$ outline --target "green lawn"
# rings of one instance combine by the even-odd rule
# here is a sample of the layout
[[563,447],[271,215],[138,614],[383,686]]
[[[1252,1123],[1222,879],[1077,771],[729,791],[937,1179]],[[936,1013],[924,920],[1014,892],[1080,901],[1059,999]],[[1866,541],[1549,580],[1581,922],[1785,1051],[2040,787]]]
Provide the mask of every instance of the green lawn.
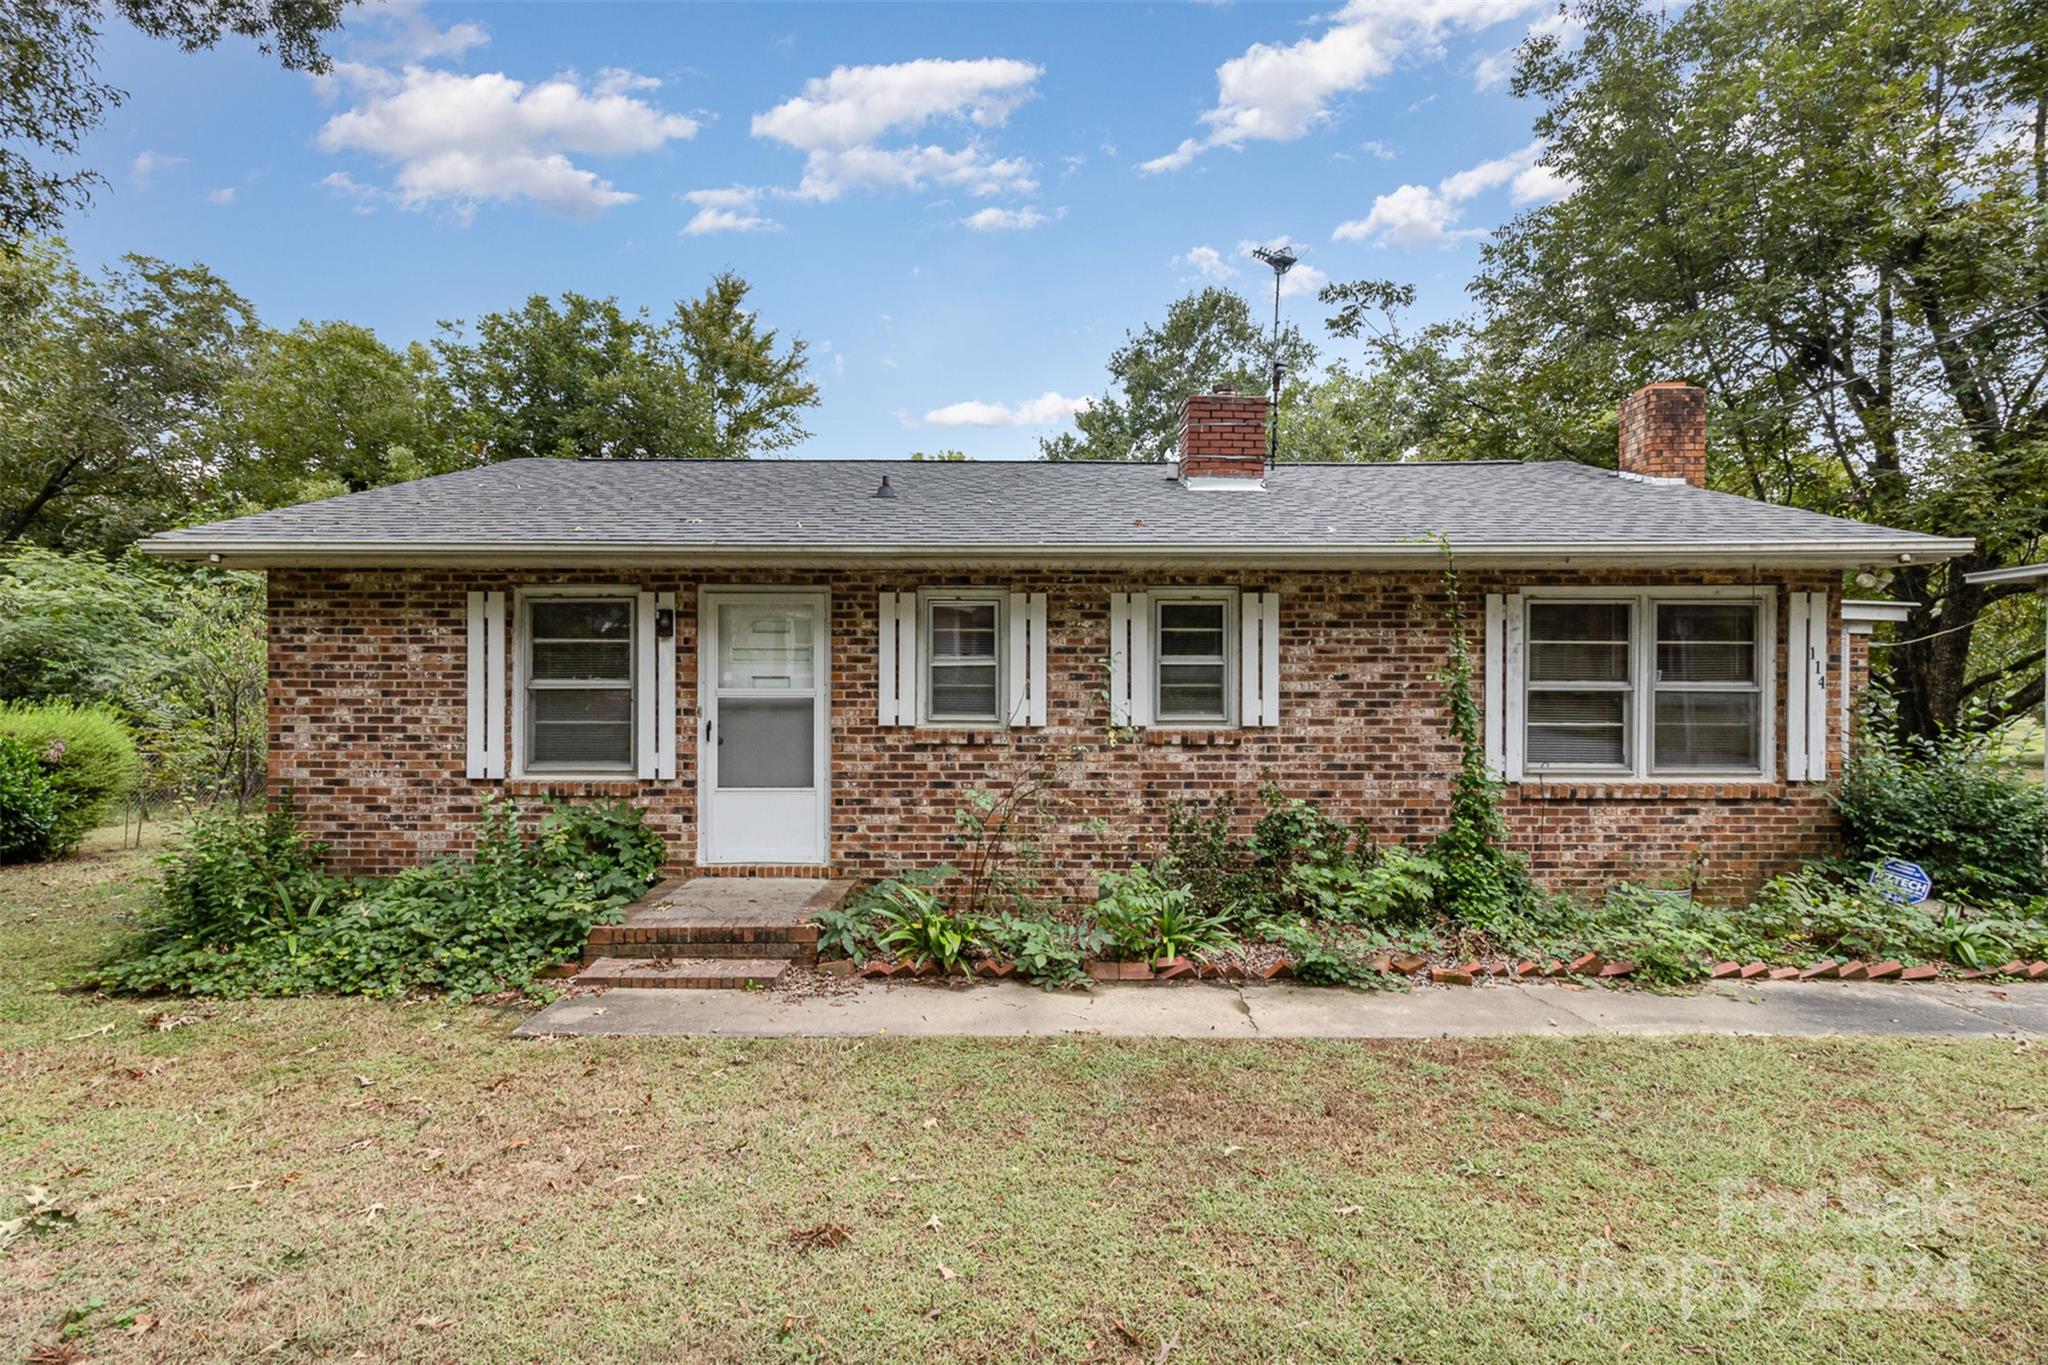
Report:
[[1377,1045],[1110,1041],[513,1042],[514,1011],[345,1001],[175,1002],[57,994],[50,982],[99,954],[143,895],[146,855],[102,852],[71,864],[0,871],[0,1219],[28,1218],[0,1259],[0,1359],[71,1338],[89,1359],[981,1359],[1182,1360],[1772,1358],[1877,1360],[2048,1357],[2048,1054],[2015,1044],[1554,1040]]

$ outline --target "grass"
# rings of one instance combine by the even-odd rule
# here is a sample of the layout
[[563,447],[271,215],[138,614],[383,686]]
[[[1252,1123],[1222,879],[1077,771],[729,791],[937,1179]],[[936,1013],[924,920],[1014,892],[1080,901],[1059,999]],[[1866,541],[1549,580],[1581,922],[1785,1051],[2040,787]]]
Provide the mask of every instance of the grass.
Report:
[[512,1012],[348,1000],[152,1002],[60,993],[50,984],[100,955],[144,896],[148,857],[105,848],[56,867],[0,870],[0,1221],[40,1210],[0,1257],[0,1359],[69,1341],[92,1360],[307,1359],[1160,1360],[1771,1358],[1873,1360],[2048,1357],[2048,1054],[2014,1043],[1534,1040],[1395,1044],[1301,1042],[509,1040]]

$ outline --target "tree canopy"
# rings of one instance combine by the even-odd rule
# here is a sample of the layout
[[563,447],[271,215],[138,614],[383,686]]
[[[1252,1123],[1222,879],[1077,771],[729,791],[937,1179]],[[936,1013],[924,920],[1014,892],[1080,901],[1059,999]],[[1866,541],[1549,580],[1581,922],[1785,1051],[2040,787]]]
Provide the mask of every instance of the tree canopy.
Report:
[[133,256],[96,275],[77,268],[60,242],[35,239],[0,250],[0,546],[18,542],[116,555],[141,535],[205,516],[228,515],[350,492],[496,460],[527,457],[734,458],[782,449],[804,437],[800,412],[818,401],[802,340],[785,340],[744,307],[749,285],[728,272],[660,325],[610,299],[532,296],[520,308],[445,327],[434,343],[394,348],[352,322],[302,322],[284,332],[264,327],[248,302],[211,271]]
[[187,52],[210,48],[230,33],[249,38],[289,70],[327,71],[329,62],[321,43],[339,25],[350,0],[113,0],[104,7],[96,0],[11,0],[0,8],[0,245],[12,244],[28,233],[55,231],[65,210],[83,203],[101,177],[89,168],[55,168],[50,163],[76,157],[84,140],[124,98],[124,92],[99,78],[97,59],[102,13],[111,9],[149,37],[173,42]]

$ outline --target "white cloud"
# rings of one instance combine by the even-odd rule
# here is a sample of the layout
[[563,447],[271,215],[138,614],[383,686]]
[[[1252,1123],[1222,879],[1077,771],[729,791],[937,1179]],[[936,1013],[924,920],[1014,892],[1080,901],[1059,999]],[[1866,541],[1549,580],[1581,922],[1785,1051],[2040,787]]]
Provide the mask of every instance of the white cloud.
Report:
[[1217,68],[1218,98],[1214,107],[1199,117],[1207,131],[1183,141],[1174,151],[1141,164],[1141,171],[1156,173],[1182,169],[1211,147],[1240,147],[1251,140],[1293,141],[1332,117],[1332,104],[1341,96],[1361,90],[1388,74],[1404,55],[1434,49],[1448,33],[1480,30],[1532,8],[1543,0],[1407,0],[1402,4],[1377,0],[1351,0],[1331,18],[1326,31],[1281,47],[1259,42]]
[[1359,144],[1359,150],[1379,160],[1395,160],[1397,154],[1389,144],[1379,139],[1369,139]]
[[468,76],[414,66],[400,76],[352,69],[344,75],[362,89],[356,106],[329,119],[318,137],[324,150],[360,150],[398,165],[390,197],[404,207],[416,209],[438,202],[452,203],[464,214],[478,201],[527,199],[561,214],[586,217],[637,198],[568,159],[571,153],[614,156],[643,153],[696,134],[697,120],[663,112],[635,95],[653,88],[650,78],[608,69],[588,88],[571,73],[529,85],[498,72]]
[[891,65],[835,68],[828,76],[808,80],[800,94],[751,119],[751,132],[807,153],[797,196],[828,202],[856,189],[920,189],[928,183],[956,188],[977,196],[1035,189],[1034,167],[1022,159],[997,157],[973,140],[958,148],[930,145],[881,146],[880,140],[892,134],[912,133],[938,121],[964,122],[983,130],[1002,126],[1016,107],[1032,97],[1041,67],[1012,59],[989,58],[973,60],[920,59]]
[[146,185],[157,173],[184,164],[189,158],[148,150],[144,150],[135,156],[130,164],[129,171],[131,181],[138,186]]
[[1189,249],[1185,254],[1172,257],[1172,263],[1175,268],[1192,273],[1208,281],[1217,282],[1229,279],[1237,273],[1234,264],[1213,247],[1206,245],[1199,245]]
[[236,193],[236,188],[231,186],[212,189],[206,196],[208,202],[215,205],[225,206],[233,203]]
[[[381,6],[360,8],[351,13],[348,26],[351,32],[350,52],[367,59],[413,63],[460,56],[471,48],[488,42],[488,34],[480,24],[464,21],[443,30],[425,14],[422,0],[386,0]],[[359,25],[366,30],[373,30],[378,36],[364,36],[356,32]]]
[[686,202],[698,206],[698,211],[681,231],[683,235],[704,235],[723,232],[759,232],[780,230],[781,224],[755,211],[763,191],[755,187],[736,185],[730,187],[693,190],[681,196]]
[[1036,397],[1008,405],[976,400],[960,402],[926,412],[922,420],[927,425],[953,427],[1045,426],[1058,424],[1089,408],[1093,402],[1087,395],[1070,398],[1053,391],[1048,391]]
[[1376,198],[1366,218],[1343,221],[1332,233],[1333,240],[1351,240],[1413,248],[1446,245],[1458,240],[1486,235],[1482,229],[1459,228],[1463,205],[1477,196],[1506,186],[1515,207],[1567,197],[1575,187],[1567,176],[1538,162],[1543,150],[1541,142],[1533,142],[1513,153],[1489,160],[1444,178],[1435,188],[1408,183]]
[[1034,208],[1011,209],[988,207],[959,220],[959,225],[978,231],[1005,231],[1028,230],[1065,216],[1064,207],[1049,216]]

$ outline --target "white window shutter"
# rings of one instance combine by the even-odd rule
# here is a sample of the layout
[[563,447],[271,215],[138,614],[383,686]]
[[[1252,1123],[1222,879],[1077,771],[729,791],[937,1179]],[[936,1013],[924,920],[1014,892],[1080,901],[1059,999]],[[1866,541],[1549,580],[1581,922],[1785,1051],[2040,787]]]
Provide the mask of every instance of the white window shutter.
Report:
[[1825,782],[1828,776],[1827,735],[1828,661],[1828,593],[1793,592],[1790,596],[1787,641],[1788,666],[1786,711],[1787,729],[1786,757],[1788,781]]
[[654,779],[658,774],[660,742],[657,730],[657,673],[655,630],[656,593],[637,592],[635,607],[634,651],[636,774],[640,779]]
[[1140,728],[1152,726],[1154,691],[1152,652],[1153,603],[1149,592],[1129,594],[1129,712],[1131,725]]
[[1504,774],[1506,767],[1504,706],[1506,689],[1504,676],[1506,599],[1504,594],[1494,593],[1485,596],[1482,710],[1485,759],[1489,769],[1497,775]]
[[1112,724],[1120,726],[1141,725],[1135,699],[1138,689],[1138,643],[1144,632],[1141,620],[1144,594],[1112,593],[1110,597],[1110,707]]
[[1789,593],[1786,642],[1786,716],[1785,775],[1787,782],[1808,781],[1807,721],[1809,712],[1806,697],[1810,677],[1808,613],[1808,593],[1796,591]]
[[1008,690],[1007,718],[1010,726],[1023,726],[1029,724],[1030,682],[1029,660],[1030,644],[1029,619],[1029,593],[1010,592],[1004,610],[1006,637],[1004,669]]
[[505,774],[505,596],[503,592],[470,591],[467,595],[466,688],[467,755],[466,772],[469,778],[503,778]]
[[1238,706],[1240,727],[1270,727],[1278,725],[1279,700],[1278,689],[1278,593],[1243,593],[1239,606],[1240,641],[1239,646],[1240,681]]
[[1524,724],[1526,659],[1524,598],[1519,594],[1507,594],[1503,602],[1503,659],[1501,671],[1504,699],[1501,707],[1503,738],[1503,781],[1518,782],[1524,778]]
[[1047,598],[1044,592],[1028,593],[1028,703],[1025,723],[1035,728],[1047,725]]
[[883,728],[897,725],[900,703],[898,689],[897,592],[881,592],[877,606],[878,648],[876,665],[877,687],[877,724]]
[[913,592],[897,593],[896,655],[898,664],[896,686],[898,702],[897,726],[912,727],[918,723],[920,699],[923,693],[924,683],[921,670],[921,620],[917,594]]

